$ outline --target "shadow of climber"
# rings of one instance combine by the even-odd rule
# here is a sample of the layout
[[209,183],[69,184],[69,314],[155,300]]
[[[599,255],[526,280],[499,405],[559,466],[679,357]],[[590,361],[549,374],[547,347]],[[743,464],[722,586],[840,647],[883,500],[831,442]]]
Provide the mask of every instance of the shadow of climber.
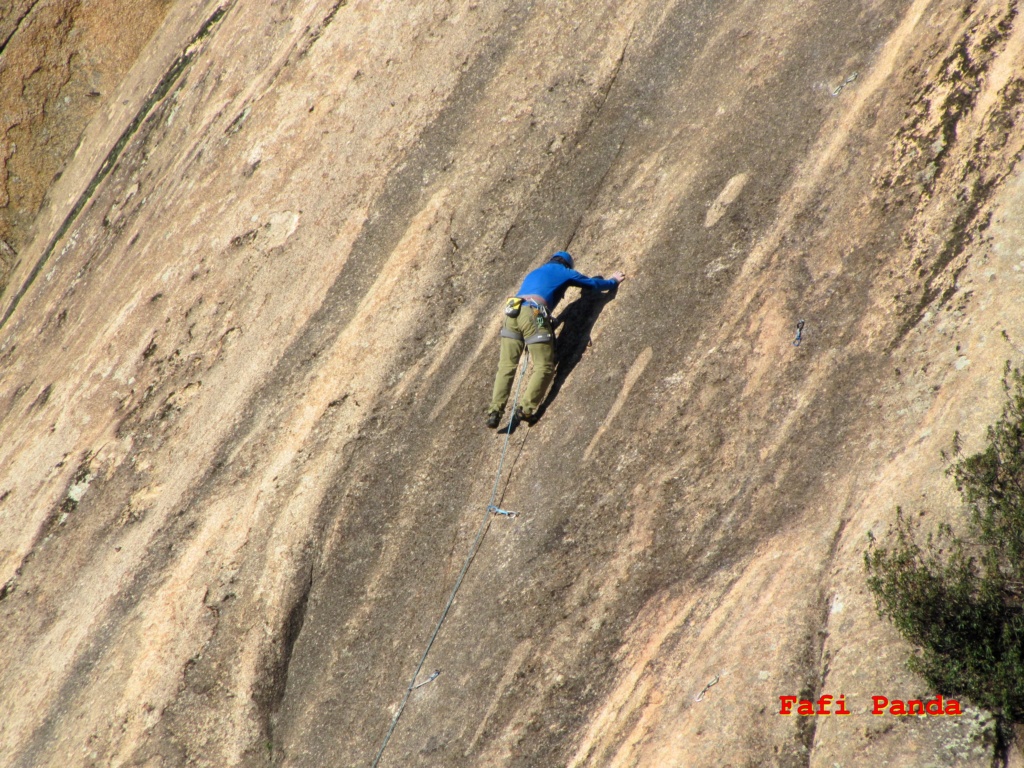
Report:
[[556,372],[547,396],[537,411],[538,419],[558,395],[567,378],[582,358],[591,340],[591,332],[605,306],[615,298],[618,291],[618,286],[606,292],[600,292],[593,290],[584,290],[579,298],[573,302],[559,315],[555,349]]

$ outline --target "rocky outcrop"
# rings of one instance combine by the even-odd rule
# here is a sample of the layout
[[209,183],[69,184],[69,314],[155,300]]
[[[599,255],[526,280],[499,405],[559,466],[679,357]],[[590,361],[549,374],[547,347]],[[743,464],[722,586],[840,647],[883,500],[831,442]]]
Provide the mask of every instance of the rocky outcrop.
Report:
[[164,0],[104,0],[96,3],[77,0],[13,0],[0,9],[0,266],[0,286],[19,252],[32,236],[32,225],[45,197],[73,155],[84,128],[123,79],[166,12],[169,3]]
[[[903,666],[909,649],[875,613],[862,573],[867,531],[882,537],[897,503],[930,521],[960,519],[939,453],[958,430],[971,450],[1001,409],[1000,370],[1024,354],[1020,64],[1024,30],[1014,2],[895,2],[548,3],[190,2],[177,2],[49,194],[0,309],[0,691],[0,765],[372,765],[487,766],[992,765],[1000,757],[991,719],[963,701],[965,715],[918,718],[870,715],[871,695],[910,699],[930,694]],[[481,425],[497,354],[498,309],[524,272],[561,247],[589,274],[623,269],[630,277],[615,296],[570,295],[562,308],[558,375],[540,422],[502,438]],[[844,696],[851,716],[779,715],[779,696]],[[492,488],[498,505],[518,517],[488,517]]]

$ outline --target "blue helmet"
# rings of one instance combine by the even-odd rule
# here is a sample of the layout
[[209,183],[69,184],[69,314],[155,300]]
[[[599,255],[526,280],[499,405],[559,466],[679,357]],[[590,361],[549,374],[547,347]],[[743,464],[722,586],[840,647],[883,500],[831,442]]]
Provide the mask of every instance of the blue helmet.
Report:
[[565,251],[559,251],[554,253],[550,260],[560,259],[566,262],[567,265],[570,269],[574,269],[574,262],[573,258],[569,252]]

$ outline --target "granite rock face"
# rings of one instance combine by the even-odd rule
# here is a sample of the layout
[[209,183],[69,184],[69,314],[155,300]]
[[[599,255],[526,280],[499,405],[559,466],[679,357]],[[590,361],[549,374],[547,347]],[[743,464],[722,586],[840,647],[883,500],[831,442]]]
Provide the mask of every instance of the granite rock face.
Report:
[[10,0],[0,7],[0,287],[17,259],[17,254],[33,238],[33,223],[48,192],[74,154],[83,130],[143,51],[150,36],[160,24],[170,3],[166,0]]
[[[992,720],[964,700],[962,717],[871,716],[871,697],[928,698],[933,694],[903,666],[910,649],[876,616],[861,564],[869,530],[882,537],[898,503],[928,524],[964,519],[939,453],[958,430],[972,451],[1002,408],[1001,369],[1024,356],[1023,25],[1014,2],[725,0],[721,2],[425,2],[183,0],[145,5],[150,31],[125,14],[125,57],[96,95],[69,102],[67,123],[32,124],[36,147],[47,129],[76,150],[58,179],[37,173],[39,193],[11,227],[25,234],[0,312],[0,766],[371,766],[456,584],[461,585],[424,662],[403,710],[378,763],[382,766],[990,766],[997,755]],[[559,372],[540,421],[503,436],[482,427],[497,356],[501,306],[525,273],[557,249],[571,250],[582,272],[629,275],[614,297],[570,292],[560,310]],[[844,696],[850,716],[779,715],[784,697]],[[116,3],[45,3],[56,20]],[[98,26],[81,48],[106,49]],[[519,516],[488,518],[489,500]],[[31,79],[9,63],[0,78]]]

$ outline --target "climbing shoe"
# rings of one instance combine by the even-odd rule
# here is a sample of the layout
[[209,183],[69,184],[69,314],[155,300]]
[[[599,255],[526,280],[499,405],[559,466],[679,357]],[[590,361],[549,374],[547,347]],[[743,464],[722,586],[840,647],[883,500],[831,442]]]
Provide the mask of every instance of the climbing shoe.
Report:
[[492,429],[497,428],[499,424],[501,414],[496,411],[492,411],[487,414],[486,421],[486,426]]
[[529,425],[533,424],[537,421],[538,415],[534,412],[525,412],[521,407],[517,407],[515,414],[516,419]]

